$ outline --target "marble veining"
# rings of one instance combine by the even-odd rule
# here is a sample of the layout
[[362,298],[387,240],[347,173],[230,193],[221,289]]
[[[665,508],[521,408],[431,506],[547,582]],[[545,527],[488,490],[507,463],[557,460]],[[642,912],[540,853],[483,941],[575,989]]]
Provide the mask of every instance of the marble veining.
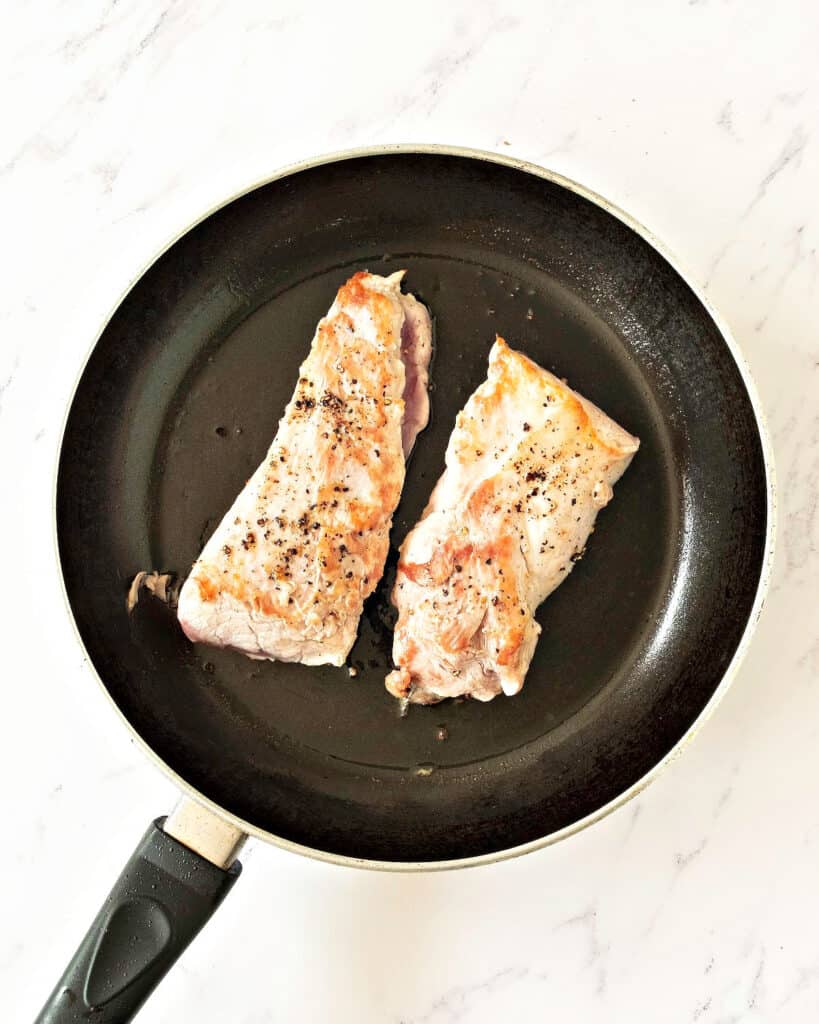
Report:
[[170,239],[208,208],[292,161],[346,147],[408,141],[467,144],[546,164],[611,198],[649,226],[679,257],[731,326],[756,379],[773,437],[779,481],[779,545],[774,580],[756,636],[732,690],[692,746],[643,795],[589,831],[521,860],[457,874],[395,877],[328,867],[261,846],[249,849],[244,878],[138,1019],[257,1024],[332,1020],[338,1024],[489,1024],[562,1018],[587,1022],[803,1023],[818,1009],[819,722],[815,689],[819,666],[819,344],[816,324],[819,152],[818,6],[801,0],[772,4],[675,0],[658,5],[481,0],[394,6],[204,0],[49,0],[43,5],[7,5],[0,17],[0,69],[5,103],[0,142],[0,209],[5,254],[0,318],[0,446],[6,586],[0,589],[4,645],[2,740],[5,892],[0,964],[8,1020],[31,1020],[139,835],[174,799],[174,787],[147,763],[93,683],[64,608],[52,539],[51,496],[61,422],[75,380],[100,325],[134,276]]

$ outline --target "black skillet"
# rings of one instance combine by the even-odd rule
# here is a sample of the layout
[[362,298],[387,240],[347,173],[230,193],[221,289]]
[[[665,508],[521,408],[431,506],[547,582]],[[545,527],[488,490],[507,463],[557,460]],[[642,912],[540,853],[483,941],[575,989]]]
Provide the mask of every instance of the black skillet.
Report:
[[[694,290],[638,227],[578,186],[543,171],[484,154],[412,147],[329,159],[289,171],[220,208],[175,242],[141,277],[106,325],[86,365],[71,406],[62,446],[56,504],[59,551],[68,599],[82,642],[103,686],[145,748],[202,805],[203,832],[227,819],[244,832],[333,861],[396,868],[459,866],[498,858],[555,840],[602,816],[648,782],[720,697],[760,607],[770,548],[770,474],[758,414],[730,339]],[[365,612],[350,662],[359,671],[260,662],[188,643],[166,607],[144,599],[130,619],[124,605],[130,579],[142,568],[185,573],[208,535],[263,455],[273,435],[315,327],[343,280],[359,267],[382,273],[407,268],[406,287],[428,304],[435,317],[433,416],[412,457],[393,532],[394,548],[417,518],[437,477],[456,412],[485,374],[487,354],[496,332],[575,386],[641,439],[640,451],[599,521],[586,557],[538,613],[543,632],[523,692],[515,698],[414,708],[402,719],[382,683],[391,661],[389,592],[395,555]],[[209,863],[207,842],[176,828],[184,844],[153,825],[39,1018],[42,1022],[93,1021],[127,1021],[213,910],[239,872]]]

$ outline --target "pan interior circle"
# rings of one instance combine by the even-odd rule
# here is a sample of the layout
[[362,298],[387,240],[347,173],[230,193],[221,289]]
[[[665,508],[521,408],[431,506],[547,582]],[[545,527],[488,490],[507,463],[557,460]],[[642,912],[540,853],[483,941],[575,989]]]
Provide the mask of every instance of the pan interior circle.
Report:
[[[188,685],[201,689],[271,741],[302,745],[321,755],[378,770],[411,771],[423,764],[438,768],[469,766],[515,753],[562,725],[623,670],[622,648],[647,655],[646,638],[672,597],[674,557],[667,538],[681,536],[679,517],[682,499],[673,469],[672,443],[659,412],[629,367],[625,348],[608,326],[546,275],[518,270],[484,252],[481,261],[410,252],[364,255],[352,265],[335,267],[294,284],[256,309],[228,334],[202,350],[178,391],[158,440],[150,499],[152,564],[179,571],[190,565],[231,502],[267,451],[315,325],[342,281],[360,265],[383,274],[397,267],[408,267],[406,285],[436,312],[436,351],[432,377],[434,418],[412,455],[402,501],[396,512],[389,565],[363,616],[359,639],[348,662],[356,670],[251,661],[237,654],[197,645]],[[444,449],[458,410],[485,376],[488,350],[498,329],[543,365],[579,381],[603,408],[623,408],[633,431],[643,438],[643,454],[617,488],[617,500],[600,518],[588,555],[538,613],[544,631],[522,695],[513,700],[445,702],[435,708],[414,708],[400,721],[398,703],[384,691],[383,679],[390,669],[393,614],[390,598],[398,546],[419,515],[443,466]],[[447,729],[447,741],[437,740],[441,725]]]
[[[330,852],[392,860],[436,860],[492,852],[539,838],[597,810],[642,777],[685,733],[721,680],[746,624],[760,572],[765,528],[765,476],[755,419],[738,370],[715,324],[679,276],[645,241],[600,208],[562,187],[503,166],[438,154],[402,154],[327,164],[269,184],[221,209],[176,243],[140,280],[105,330],[83,376],[68,423],[58,486],[58,530],[67,589],[81,634],[105,685],[132,725],[166,764],[217,803],[261,829]],[[167,609],[145,600],[129,620],[123,609],[128,580],[141,568],[184,573],[272,441],[316,325],[347,275],[362,267],[382,274],[406,267],[405,287],[431,307],[435,330],[431,421],[412,454],[384,578],[367,606],[350,660],[356,671],[265,662],[187,643]],[[522,694],[484,704],[464,700],[400,713],[382,684],[390,662],[392,615],[389,598],[398,545],[418,517],[440,472],[454,417],[484,375],[495,332],[562,377],[641,439],[641,449],[599,518],[585,557],[537,613],[543,632]]]

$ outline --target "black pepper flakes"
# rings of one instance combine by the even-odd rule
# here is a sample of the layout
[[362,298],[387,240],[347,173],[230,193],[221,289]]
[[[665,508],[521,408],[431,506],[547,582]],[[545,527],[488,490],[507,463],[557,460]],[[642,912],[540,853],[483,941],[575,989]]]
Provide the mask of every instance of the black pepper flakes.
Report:
[[339,411],[343,408],[345,404],[341,398],[329,391],[326,390],[320,401],[321,406],[332,411]]

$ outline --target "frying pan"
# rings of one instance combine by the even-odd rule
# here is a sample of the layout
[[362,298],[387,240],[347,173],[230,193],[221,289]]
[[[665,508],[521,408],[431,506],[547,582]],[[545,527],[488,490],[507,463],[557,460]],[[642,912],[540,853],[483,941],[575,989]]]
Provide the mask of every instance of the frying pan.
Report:
[[[712,310],[643,228],[590,191],[540,168],[485,153],[429,147],[392,147],[324,158],[286,171],[218,208],[171,244],[129,291],[104,328],[84,368],[67,419],[58,469],[55,521],[67,601],[90,663],[138,741],[187,794],[175,812],[150,827],[38,1019],[62,1021],[127,1021],[226,894],[240,871],[235,855],[246,834],[338,863],[395,869],[459,867],[519,854],[576,832],[633,796],[678,752],[724,693],[761,607],[773,537],[771,460],[755,394],[736,347]],[[433,416],[409,463],[384,580],[366,606],[350,663],[358,671],[252,661],[234,653],[190,645],[163,602],[144,598],[129,617],[124,600],[131,580],[143,568],[183,574],[270,444],[315,327],[343,280],[360,267],[381,273],[407,268],[406,286],[434,312]],[[495,331],[574,385],[641,440],[641,449],[598,522],[587,556],[537,613],[543,632],[522,694],[487,704],[465,701],[412,709],[404,719],[382,684],[389,667],[392,618],[388,599],[398,545],[418,517],[443,464],[443,453],[458,409],[482,379]]]

